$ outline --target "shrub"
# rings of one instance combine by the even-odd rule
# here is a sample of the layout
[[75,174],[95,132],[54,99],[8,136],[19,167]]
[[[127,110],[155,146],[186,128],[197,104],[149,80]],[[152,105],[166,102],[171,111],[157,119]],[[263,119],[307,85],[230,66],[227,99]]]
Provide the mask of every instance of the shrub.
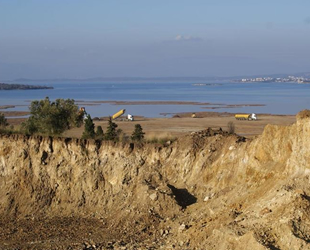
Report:
[[121,129],[117,129],[116,131],[117,139],[122,133],[123,135],[123,130]]
[[107,140],[116,140],[117,138],[117,133],[116,129],[118,126],[116,123],[112,122],[112,118],[110,116],[109,120],[108,125],[104,138]]
[[57,135],[63,133],[67,129],[72,127],[81,125],[83,117],[79,115],[78,107],[75,103],[73,99],[56,99],[55,102],[51,102],[47,96],[44,100],[36,101],[32,101],[29,109],[31,114],[27,121],[23,123],[22,129],[27,133],[32,134],[38,132],[44,134],[53,135]]
[[140,124],[136,124],[135,127],[135,128],[132,134],[131,139],[134,141],[140,141],[144,138],[144,134],[146,133],[144,133],[142,128]]
[[118,141],[123,142],[125,143],[130,142],[130,136],[126,135],[127,134],[122,131],[118,136]]
[[94,132],[95,126],[92,119],[90,115],[87,115],[86,119],[85,120],[84,131],[82,135],[83,140],[84,139],[95,138],[95,130]]
[[2,112],[1,114],[0,112],[0,127],[4,128],[4,127],[8,126],[8,124],[7,120]]
[[103,130],[101,126],[97,126],[95,135],[96,139],[102,140],[104,138],[104,134]]
[[228,133],[230,134],[234,134],[235,132],[235,126],[233,122],[231,121],[230,120],[227,124],[228,129]]
[[24,121],[21,125],[21,131],[27,134],[31,135],[37,132],[38,132],[38,127],[35,123],[35,119],[33,117],[29,117],[25,123]]
[[9,126],[9,125],[3,115],[3,118],[1,113],[0,115],[0,133],[9,135],[11,134],[15,134],[19,132],[15,130],[14,131],[14,126],[12,125]]

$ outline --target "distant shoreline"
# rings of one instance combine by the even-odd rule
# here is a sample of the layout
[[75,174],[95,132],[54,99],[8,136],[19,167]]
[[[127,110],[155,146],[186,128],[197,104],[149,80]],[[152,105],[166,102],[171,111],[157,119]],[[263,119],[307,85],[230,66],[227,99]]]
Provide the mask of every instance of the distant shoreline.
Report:
[[[89,106],[102,104],[123,105],[188,105],[209,106],[217,106],[220,108],[224,108],[245,107],[251,107],[251,106],[255,107],[262,106],[266,106],[266,104],[234,104],[216,103],[202,102],[182,101],[118,101],[114,100],[104,101],[92,101],[76,100],[77,105],[82,105]],[[202,107],[205,108],[211,108],[209,107]]]
[[48,89],[55,89],[52,87],[45,86],[33,85],[18,84],[14,84],[0,83],[0,90],[31,90]]

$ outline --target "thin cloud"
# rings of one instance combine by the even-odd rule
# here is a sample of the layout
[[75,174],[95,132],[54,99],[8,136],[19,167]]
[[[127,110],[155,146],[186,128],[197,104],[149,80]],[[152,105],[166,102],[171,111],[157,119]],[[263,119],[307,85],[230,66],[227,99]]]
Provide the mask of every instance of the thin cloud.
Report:
[[189,36],[177,35],[174,39],[174,41],[201,41],[204,39],[197,37]]

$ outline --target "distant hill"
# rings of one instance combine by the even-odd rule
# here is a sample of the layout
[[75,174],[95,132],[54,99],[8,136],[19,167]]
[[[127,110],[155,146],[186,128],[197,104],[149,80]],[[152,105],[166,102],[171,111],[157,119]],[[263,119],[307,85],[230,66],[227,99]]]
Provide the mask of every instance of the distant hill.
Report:
[[53,87],[42,86],[32,85],[16,84],[12,84],[0,83],[0,90],[27,90],[44,89],[53,89]]
[[75,82],[120,82],[128,83],[132,82],[135,83],[139,82],[143,83],[152,82],[150,83],[163,82],[177,82],[191,82],[210,81],[214,81],[218,80],[229,79],[230,78],[208,77],[93,77],[95,78],[75,79],[66,78],[46,79],[29,79],[23,78],[17,79],[14,81],[21,82]]
[[169,77],[104,77],[82,78],[77,79],[65,78],[43,79],[33,79],[21,78],[13,80],[16,82],[32,82],[30,83],[37,82],[108,82],[131,83],[129,82],[136,83],[140,83],[138,82],[145,83],[173,83],[190,82],[195,83],[215,81],[227,81],[240,79],[245,78],[269,77],[276,78],[285,78],[289,76],[296,76],[308,78],[310,77],[310,72],[300,72],[298,73],[269,74],[251,75],[244,75],[223,77],[215,76],[205,76],[199,77],[195,76],[181,77],[173,77],[175,76]]

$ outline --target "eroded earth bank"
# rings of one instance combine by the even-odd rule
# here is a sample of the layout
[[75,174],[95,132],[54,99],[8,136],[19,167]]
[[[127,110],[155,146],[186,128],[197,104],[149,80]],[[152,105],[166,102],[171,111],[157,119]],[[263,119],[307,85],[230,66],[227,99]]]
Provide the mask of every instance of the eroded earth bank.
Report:
[[188,135],[165,145],[99,142],[74,139],[35,137],[28,137],[21,135],[0,135],[0,249],[262,249],[309,249],[310,235],[310,119],[304,111],[297,116],[297,122],[290,126],[267,125],[261,136],[250,140],[218,130],[206,130]]

